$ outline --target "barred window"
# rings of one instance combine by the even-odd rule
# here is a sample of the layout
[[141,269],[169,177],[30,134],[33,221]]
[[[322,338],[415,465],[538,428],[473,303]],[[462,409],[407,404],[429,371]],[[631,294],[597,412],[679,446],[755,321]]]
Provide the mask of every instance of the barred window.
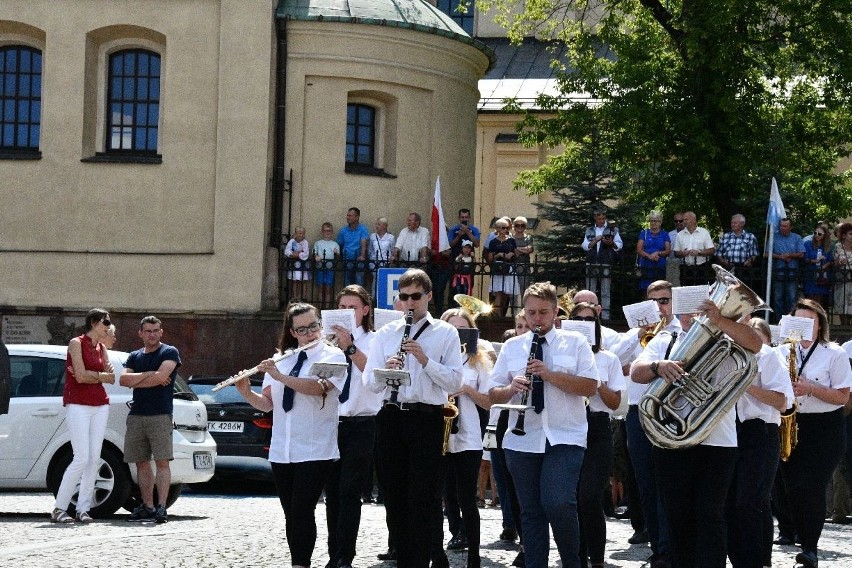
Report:
[[160,54],[146,50],[136,49],[119,51],[110,55],[109,60],[107,128],[106,147],[107,152],[143,154],[156,154],[158,142],[158,126],[160,107]]
[[375,166],[375,159],[376,109],[371,106],[360,104],[347,104],[346,166]]
[[26,46],[14,45],[0,47],[0,151],[15,153],[38,153],[40,136],[42,65],[42,51]]

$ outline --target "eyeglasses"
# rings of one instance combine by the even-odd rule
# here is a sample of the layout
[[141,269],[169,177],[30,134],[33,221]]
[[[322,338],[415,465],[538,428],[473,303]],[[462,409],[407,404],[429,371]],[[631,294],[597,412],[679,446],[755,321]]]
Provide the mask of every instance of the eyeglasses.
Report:
[[588,321],[593,322],[597,320],[598,319],[594,316],[573,316],[569,319],[572,321]]
[[818,237],[824,236],[824,233],[822,232],[815,231],[814,234],[814,236],[820,236]]
[[405,302],[409,300],[417,301],[421,300],[424,295],[422,291],[409,294],[405,293],[399,293],[398,297],[400,301]]
[[316,321],[311,324],[307,326],[304,326],[293,329],[295,333],[300,336],[303,336],[310,332],[314,332],[318,331],[321,327],[320,322]]
[[112,324],[110,319],[107,318],[100,321],[106,327],[110,327]]
[[509,226],[497,226],[494,228],[502,230],[503,229],[509,229]]
[[677,223],[683,223],[684,221],[684,219],[676,219],[675,217],[674,222]]
[[515,222],[514,227],[526,227],[526,225],[522,223],[516,223]]
[[654,301],[661,305],[667,305],[670,303],[671,299],[670,297],[662,297],[660,298],[649,298],[649,299]]

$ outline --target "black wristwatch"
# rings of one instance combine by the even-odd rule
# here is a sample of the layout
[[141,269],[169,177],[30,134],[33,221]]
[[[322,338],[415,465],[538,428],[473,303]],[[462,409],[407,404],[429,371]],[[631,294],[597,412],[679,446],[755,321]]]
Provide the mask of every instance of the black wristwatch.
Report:
[[659,361],[655,361],[651,363],[650,368],[650,369],[655,377],[658,376],[658,370],[660,362]]
[[357,348],[354,343],[347,347],[344,351],[344,352],[347,356],[351,356],[354,355],[357,350]]

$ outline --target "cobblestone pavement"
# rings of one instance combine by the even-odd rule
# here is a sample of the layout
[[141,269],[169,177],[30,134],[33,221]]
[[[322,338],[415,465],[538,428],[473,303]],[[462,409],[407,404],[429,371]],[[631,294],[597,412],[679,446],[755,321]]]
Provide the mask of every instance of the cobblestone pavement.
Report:
[[[170,519],[166,525],[127,523],[127,513],[123,510],[113,518],[88,525],[58,525],[50,523],[47,512],[53,504],[52,496],[45,493],[0,493],[0,566],[16,568],[66,566],[109,567],[281,567],[290,565],[284,534],[284,518],[277,499],[271,495],[221,495],[185,492],[169,511]],[[386,532],[383,507],[377,505],[364,505],[355,567],[392,567],[393,563],[378,562],[376,555],[386,549]],[[647,545],[628,545],[627,540],[632,533],[628,521],[609,519],[607,525],[608,537],[606,567],[641,568],[650,552]],[[820,544],[821,566],[829,568],[852,568],[852,525],[826,524]],[[483,567],[510,566],[517,549],[498,540],[501,526],[499,509],[487,508],[482,510]],[[318,543],[313,560],[314,566],[324,566],[327,561],[324,505],[317,506]],[[774,566],[792,568],[798,548],[775,546]],[[465,552],[449,552],[450,564],[455,568],[464,566]],[[556,550],[552,544],[550,566],[559,566]]]

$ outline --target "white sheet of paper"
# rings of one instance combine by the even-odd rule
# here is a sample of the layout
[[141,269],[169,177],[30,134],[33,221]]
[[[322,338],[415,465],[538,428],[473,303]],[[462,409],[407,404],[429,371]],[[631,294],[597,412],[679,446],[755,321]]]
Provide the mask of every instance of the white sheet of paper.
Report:
[[770,324],[771,338],[771,343],[776,344],[780,343],[781,339],[780,332],[780,326]]
[[626,305],[622,308],[627,320],[628,326],[632,329],[652,325],[660,321],[660,316],[657,304],[654,300],[648,300],[642,302]]
[[589,345],[595,345],[595,322],[587,321],[561,320],[560,324],[560,328],[564,330],[579,332],[586,338]]
[[379,308],[375,308],[373,311],[374,325],[376,332],[385,325],[395,320],[404,318],[405,316],[402,311]]
[[336,325],[345,327],[351,334],[355,328],[355,315],[353,309],[328,309],[326,310],[321,310],[321,316],[324,334],[329,335],[334,333],[333,326]]
[[705,300],[709,299],[709,285],[700,285],[698,286],[686,286],[676,287],[672,289],[672,313],[676,315],[683,314],[691,314],[700,312],[700,306]]
[[347,364],[343,363],[318,363],[312,363],[308,376],[313,376],[322,377],[327,379],[332,377],[339,378],[345,378],[347,374]]
[[813,338],[813,320],[805,317],[799,317],[787,315],[783,315],[779,323],[779,339],[782,341],[788,339],[794,339],[798,341],[805,340],[810,342]]

